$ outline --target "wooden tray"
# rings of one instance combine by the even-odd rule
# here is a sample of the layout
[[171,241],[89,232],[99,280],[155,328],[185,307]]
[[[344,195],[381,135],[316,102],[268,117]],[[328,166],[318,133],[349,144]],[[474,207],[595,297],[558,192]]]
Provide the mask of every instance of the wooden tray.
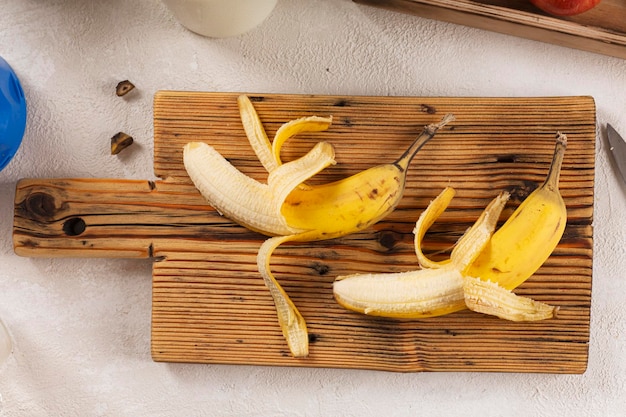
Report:
[[[243,172],[263,180],[265,174],[249,147],[240,123],[235,93],[158,92],[154,99],[155,171],[162,181],[111,179],[25,179],[18,182],[15,200],[14,245],[17,255],[47,257],[59,256],[153,258],[152,356],[157,361],[357,368],[396,371],[491,371],[581,373],[587,366],[592,273],[592,227],[594,178],[595,104],[591,97],[502,98],[371,97],[262,94],[251,97],[270,135],[285,121],[307,115],[333,115],[334,123],[328,131],[302,135],[287,144],[285,160],[306,151],[316,142],[324,139],[335,145],[338,164],[321,173],[322,180],[336,179],[398,156],[426,124],[436,121],[444,114],[452,111],[458,119],[423,148],[410,167],[406,192],[396,212],[367,231],[331,241],[282,245],[272,259],[273,270],[308,322],[311,339],[310,357],[298,361],[290,356],[276,320],[272,299],[256,270],[255,255],[264,238],[224,219],[205,203],[188,179],[183,167],[181,149],[186,142],[199,139],[213,144]],[[426,236],[425,246],[428,253],[449,248],[501,189],[510,189],[514,196],[503,216],[508,216],[518,203],[545,178],[551,158],[556,130],[564,131],[570,138],[560,183],[568,209],[568,225],[561,243],[539,272],[515,291],[561,307],[559,318],[535,323],[513,323],[467,311],[427,320],[398,320],[367,317],[342,309],[333,300],[332,283],[336,275],[362,271],[407,270],[416,268],[412,230],[420,211],[448,184],[459,191],[450,208]]]
[[602,0],[600,4],[590,11],[571,17],[552,17],[536,8],[527,0],[353,0],[356,2],[420,16],[521,37],[622,58],[626,58],[626,2],[622,0]]

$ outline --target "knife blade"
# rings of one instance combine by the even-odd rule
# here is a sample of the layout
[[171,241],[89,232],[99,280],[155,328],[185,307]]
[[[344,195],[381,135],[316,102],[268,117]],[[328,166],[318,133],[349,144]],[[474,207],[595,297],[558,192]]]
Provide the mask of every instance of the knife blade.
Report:
[[626,143],[616,130],[609,124],[607,124],[607,132],[610,149],[616,164],[625,183],[626,183]]

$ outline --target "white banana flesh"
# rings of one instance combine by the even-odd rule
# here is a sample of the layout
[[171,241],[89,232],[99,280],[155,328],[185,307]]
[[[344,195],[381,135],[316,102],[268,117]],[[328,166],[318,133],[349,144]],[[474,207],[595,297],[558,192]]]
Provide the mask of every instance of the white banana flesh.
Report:
[[[187,172],[197,189],[218,212],[231,219],[238,219],[239,223],[252,230],[269,235],[287,235],[300,233],[306,231],[289,226],[281,213],[281,208],[286,197],[300,184],[328,166],[334,164],[334,150],[330,144],[323,142],[319,143],[303,157],[277,167],[269,176],[267,185],[247,176],[237,169],[210,145],[198,142],[191,142],[184,146],[184,164]],[[236,190],[225,193],[224,190]]]
[[335,298],[339,304],[351,310],[374,316],[379,316],[397,318],[420,318],[433,317],[449,313],[450,307],[464,308],[463,276],[459,271],[453,268],[442,269],[426,269],[396,273],[366,274],[357,274],[338,277],[333,286],[333,290]]

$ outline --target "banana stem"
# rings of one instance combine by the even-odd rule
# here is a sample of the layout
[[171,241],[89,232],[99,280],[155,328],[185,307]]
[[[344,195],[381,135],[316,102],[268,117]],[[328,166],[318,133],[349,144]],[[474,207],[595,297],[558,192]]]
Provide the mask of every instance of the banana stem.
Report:
[[456,118],[450,113],[445,115],[439,123],[435,123],[425,126],[422,132],[402,155],[393,164],[398,167],[401,172],[405,171],[412,160],[417,153],[429,140],[433,138],[438,130]]
[[544,183],[542,187],[548,188],[555,191],[559,189],[559,183],[560,173],[564,156],[567,146],[567,136],[561,132],[557,132],[555,149],[553,157],[548,174]]

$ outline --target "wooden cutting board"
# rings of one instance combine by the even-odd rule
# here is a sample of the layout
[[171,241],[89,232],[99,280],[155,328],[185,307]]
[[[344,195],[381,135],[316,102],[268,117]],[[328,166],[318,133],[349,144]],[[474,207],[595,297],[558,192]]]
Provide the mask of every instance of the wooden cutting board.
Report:
[[[395,213],[366,231],[335,240],[281,245],[272,258],[273,271],[306,319],[310,330],[310,356],[304,360],[291,358],[276,319],[271,298],[256,270],[255,255],[264,238],[223,218],[205,203],[188,179],[182,164],[182,147],[186,142],[199,140],[211,143],[242,171],[261,180],[267,176],[250,149],[239,120],[235,93],[216,93],[160,91],[154,98],[155,173],[161,181],[110,179],[24,179],[17,184],[13,235],[16,254],[34,257],[93,257],[154,258],[151,353],[155,361],[355,368],[394,371],[483,371],[583,373],[587,365],[592,277],[592,230],[594,181],[595,105],[591,97],[481,98],[332,96],[265,94],[250,95],[271,137],[283,122],[306,115],[334,116],[329,131],[300,135],[286,145],[284,160],[306,152],[316,142],[326,140],[335,145],[338,164],[319,174],[320,182],[338,178],[397,158],[424,126],[451,111],[457,118],[420,151],[410,167],[405,195]],[[568,209],[568,224],[562,241],[543,267],[515,292],[561,307],[558,318],[534,323],[513,323],[467,311],[433,319],[401,320],[368,317],[342,309],[333,301],[332,282],[337,275],[365,271],[400,271],[416,269],[412,230],[421,211],[448,184],[459,191],[451,206],[425,237],[425,251],[444,255],[494,196],[504,188],[514,193],[503,219],[543,180],[550,164],[556,131],[567,133],[569,141],[560,184]]]

